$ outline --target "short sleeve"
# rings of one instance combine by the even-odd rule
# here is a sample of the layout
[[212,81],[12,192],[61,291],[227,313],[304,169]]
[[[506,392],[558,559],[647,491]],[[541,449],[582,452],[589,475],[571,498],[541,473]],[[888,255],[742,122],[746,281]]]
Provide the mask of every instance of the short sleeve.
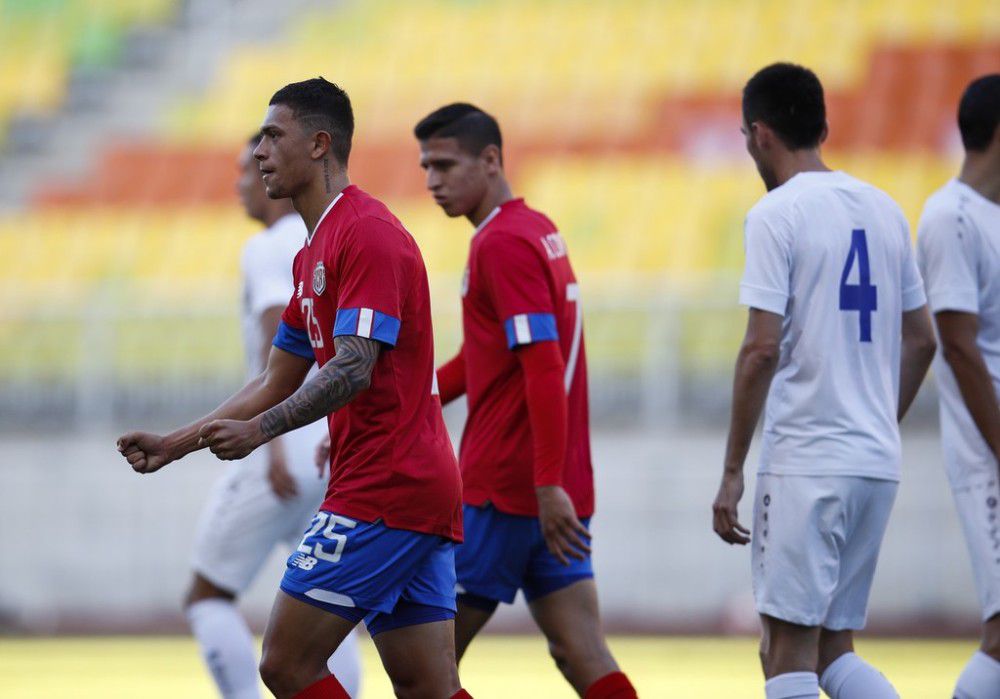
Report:
[[504,327],[508,348],[512,349],[537,342],[559,340],[552,293],[545,261],[528,240],[499,230],[490,233],[480,246],[477,256],[477,267],[496,312]]
[[257,245],[247,248],[244,263],[244,271],[248,305],[248,312],[257,317],[269,308],[285,306],[292,291],[292,265],[296,252],[280,245],[278,241],[264,239]]
[[974,252],[970,241],[966,237],[966,232],[961,229],[957,216],[948,212],[937,212],[924,215],[918,230],[918,256],[931,310],[935,313],[946,310],[972,313],[979,313],[978,285]]
[[927,301],[922,278],[916,262],[909,230],[909,225],[901,214],[900,219],[903,241],[903,261],[901,273],[901,288],[902,310],[906,312],[920,308],[926,305]]
[[791,251],[787,240],[775,229],[775,225],[752,210],[745,223],[745,240],[746,260],[744,272],[740,285],[739,302],[743,305],[784,316],[790,294]]
[[413,250],[404,233],[387,221],[373,218],[361,218],[344,235],[337,252],[338,301],[333,336],[355,336],[374,339],[392,348],[396,345],[402,324],[402,309],[405,295],[411,284]]
[[[273,346],[306,359],[314,360],[314,353],[303,316],[298,288],[294,288],[281,317],[275,337],[272,342]],[[298,257],[293,265],[298,263]]]

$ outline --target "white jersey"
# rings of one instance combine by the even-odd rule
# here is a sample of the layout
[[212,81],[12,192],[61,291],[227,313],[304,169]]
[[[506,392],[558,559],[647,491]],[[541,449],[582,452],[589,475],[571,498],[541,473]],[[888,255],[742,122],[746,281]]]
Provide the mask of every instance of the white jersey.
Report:
[[778,366],[767,397],[760,473],[829,476],[857,476],[898,481],[901,452],[897,418],[898,404],[902,313],[925,305],[923,286],[914,258],[906,220],[894,201],[879,189],[841,172],[804,172],[764,196],[750,211],[745,224],[746,268],[740,287],[740,303],[784,317]]
[[[932,312],[947,310],[977,314],[979,323],[977,344],[991,377],[995,389],[1000,396],[1000,205],[990,201],[962,182],[952,180],[932,195],[926,203],[918,228],[918,257]],[[942,437],[949,480],[956,486],[980,476],[997,476],[997,462],[966,408],[953,373],[939,350],[935,360],[934,369],[939,389]]]
[[[281,218],[268,228],[250,238],[243,247],[241,258],[242,290],[242,330],[246,359],[248,378],[258,375],[264,368],[261,364],[261,344],[265,339],[260,317],[267,309],[277,307],[284,310],[293,292],[292,261],[304,244],[307,232],[304,222],[296,212]],[[313,463],[316,446],[326,433],[327,427],[324,419],[283,436],[290,469],[295,473],[317,473]]]

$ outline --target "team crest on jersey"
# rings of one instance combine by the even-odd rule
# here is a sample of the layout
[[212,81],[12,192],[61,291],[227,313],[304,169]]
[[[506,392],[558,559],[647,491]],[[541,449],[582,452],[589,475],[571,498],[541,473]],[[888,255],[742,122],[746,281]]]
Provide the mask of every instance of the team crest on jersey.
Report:
[[322,261],[317,262],[317,263],[313,273],[312,282],[312,287],[313,291],[316,296],[322,295],[326,288],[326,275],[325,268]]

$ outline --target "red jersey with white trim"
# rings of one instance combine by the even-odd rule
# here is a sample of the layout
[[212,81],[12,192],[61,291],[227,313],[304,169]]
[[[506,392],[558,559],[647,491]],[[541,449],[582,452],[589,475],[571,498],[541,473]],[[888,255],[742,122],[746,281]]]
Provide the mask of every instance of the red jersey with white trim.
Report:
[[[321,367],[335,355],[334,338],[344,334],[376,339],[383,345],[373,371],[370,387],[328,418],[331,441],[330,482],[322,508],[369,523],[380,520],[390,527],[437,535],[457,541],[462,540],[460,471],[442,417],[435,376],[429,288],[422,256],[414,239],[382,203],[353,185],[345,188],[329,206],[293,263],[295,291],[281,319],[287,327],[279,330],[276,346],[303,355],[310,350]],[[294,344],[281,338],[290,334],[301,336],[305,350],[297,351]]]
[[591,516],[595,506],[590,448],[587,376],[579,289],[563,238],[550,220],[517,198],[498,207],[480,226],[472,239],[463,290],[463,321],[468,417],[461,443],[460,462],[464,486],[464,502],[475,506],[489,503],[502,512],[518,515],[538,516],[534,482],[534,450],[526,400],[524,375],[514,352],[521,346],[540,341],[558,341],[566,366],[565,385],[568,399],[568,440],[562,485],[572,499],[578,516]]

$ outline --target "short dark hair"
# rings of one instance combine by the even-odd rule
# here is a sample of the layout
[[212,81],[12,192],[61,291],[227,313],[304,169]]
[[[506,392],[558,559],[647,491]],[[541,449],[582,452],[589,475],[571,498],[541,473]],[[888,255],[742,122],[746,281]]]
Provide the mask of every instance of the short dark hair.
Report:
[[968,85],[960,101],[958,113],[958,121],[964,148],[971,151],[982,151],[986,149],[994,136],[1000,120],[1000,72],[979,77]]
[[502,150],[502,139],[499,125],[495,118],[472,104],[464,103],[453,103],[440,108],[423,118],[413,129],[417,140],[424,141],[434,137],[445,138],[455,137],[462,149],[477,156],[489,145],[495,145]]
[[786,146],[792,149],[814,148],[819,145],[826,125],[826,114],[823,89],[818,77],[808,68],[789,63],[775,63],[760,70],[748,81],[743,90],[742,103],[743,117],[748,125],[760,120],[777,133]]
[[285,105],[291,109],[296,119],[308,128],[329,133],[331,138],[331,150],[335,158],[343,165],[347,164],[350,152],[354,128],[354,119],[350,99],[343,89],[321,77],[289,84],[280,89],[272,96],[269,105]]

